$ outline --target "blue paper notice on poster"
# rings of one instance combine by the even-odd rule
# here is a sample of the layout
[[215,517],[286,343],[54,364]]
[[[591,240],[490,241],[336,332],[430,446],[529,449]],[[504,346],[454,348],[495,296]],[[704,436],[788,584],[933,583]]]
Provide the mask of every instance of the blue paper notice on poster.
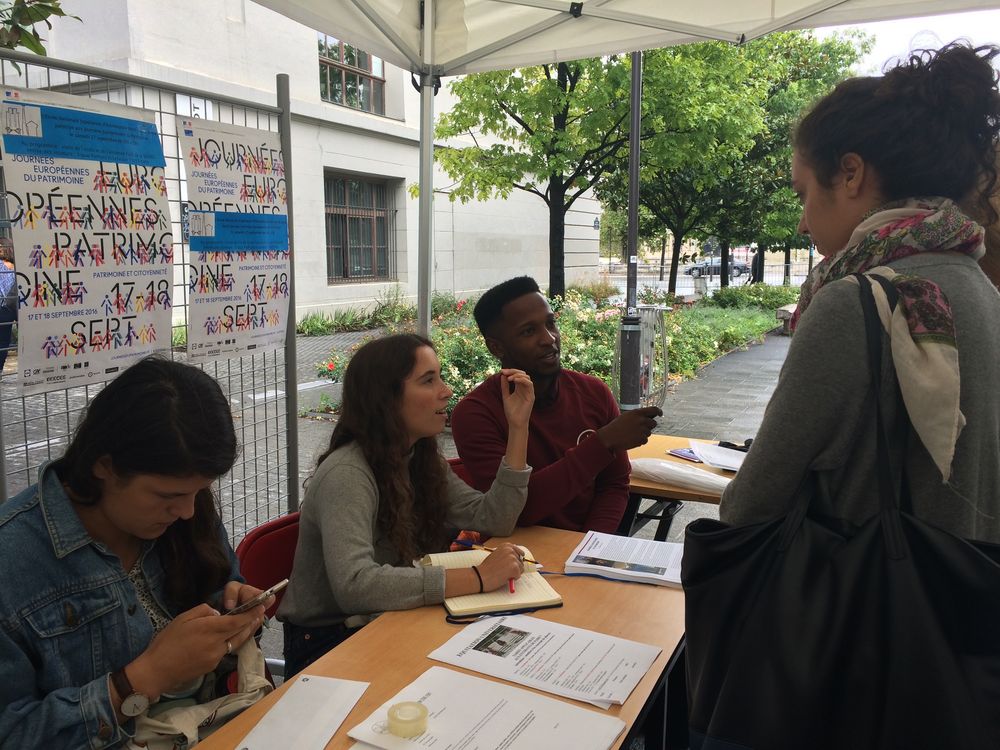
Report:
[[166,164],[154,123],[99,113],[9,100],[12,92],[7,91],[3,102],[2,125],[4,144],[8,154],[161,167]]
[[221,212],[190,211],[189,216],[189,245],[193,252],[217,252],[288,251],[288,228],[287,215]]

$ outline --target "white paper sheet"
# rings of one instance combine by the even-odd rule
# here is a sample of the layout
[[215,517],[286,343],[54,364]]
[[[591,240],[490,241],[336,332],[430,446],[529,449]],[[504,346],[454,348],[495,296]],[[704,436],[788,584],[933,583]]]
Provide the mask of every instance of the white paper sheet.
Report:
[[691,440],[690,444],[691,450],[705,463],[716,468],[732,471],[738,471],[746,457],[747,453]]
[[[537,750],[541,748],[572,748],[576,750],[608,750],[625,727],[625,723],[619,719],[508,685],[489,681],[440,667],[432,667],[349,732],[350,738],[387,750],[408,750],[414,748],[477,748],[481,750]],[[427,732],[406,740],[389,734],[386,725],[388,707],[400,701],[420,701],[427,707],[429,714]]]
[[659,647],[522,615],[488,619],[470,624],[439,648],[429,654],[429,658],[555,694],[592,703],[604,709],[624,702],[661,652]]
[[242,750],[273,750],[277,748],[293,748],[297,750],[323,750],[367,688],[369,683],[302,674],[294,682],[263,718],[237,746]]

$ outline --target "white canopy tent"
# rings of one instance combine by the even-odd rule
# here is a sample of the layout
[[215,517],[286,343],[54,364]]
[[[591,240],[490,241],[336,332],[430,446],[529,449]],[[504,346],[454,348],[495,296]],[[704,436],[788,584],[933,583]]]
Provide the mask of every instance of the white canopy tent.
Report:
[[[418,263],[418,326],[426,333],[430,322],[431,232],[433,186],[433,77],[527,66],[709,40],[741,43],[777,30],[811,28],[1000,7],[1000,0],[705,0],[586,0],[578,3],[567,0],[255,0],[262,5],[309,26],[364,49],[421,77],[421,125]],[[427,23],[421,24],[421,7]]]

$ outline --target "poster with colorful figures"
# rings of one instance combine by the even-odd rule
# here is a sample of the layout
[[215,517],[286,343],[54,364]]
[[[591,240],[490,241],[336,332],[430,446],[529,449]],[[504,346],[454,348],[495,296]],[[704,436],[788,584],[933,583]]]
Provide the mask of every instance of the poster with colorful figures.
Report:
[[243,355],[283,347],[288,318],[289,274],[289,245],[284,170],[279,134],[199,119],[177,117],[177,130],[185,168],[187,192],[184,209],[190,252],[188,271],[188,350],[191,361]]
[[173,243],[164,175],[164,158],[153,113],[76,96],[4,87],[1,120],[7,209],[11,223],[18,293],[18,363],[20,392],[30,394],[109,379],[142,356],[169,349],[171,334]]

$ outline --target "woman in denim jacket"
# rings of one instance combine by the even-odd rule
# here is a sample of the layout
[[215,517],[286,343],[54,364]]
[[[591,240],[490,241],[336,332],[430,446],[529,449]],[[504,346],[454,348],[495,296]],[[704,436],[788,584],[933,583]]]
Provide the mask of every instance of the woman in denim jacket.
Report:
[[223,616],[207,600],[228,609],[257,595],[258,590],[242,582],[209,486],[233,465],[238,449],[229,405],[216,381],[195,367],[150,357],[125,370],[92,400],[64,456],[41,467],[38,483],[0,506],[0,682],[0,748],[101,748],[118,746],[128,739],[136,716],[165,694],[193,695],[223,657],[251,636],[263,620],[263,605],[239,615]]

